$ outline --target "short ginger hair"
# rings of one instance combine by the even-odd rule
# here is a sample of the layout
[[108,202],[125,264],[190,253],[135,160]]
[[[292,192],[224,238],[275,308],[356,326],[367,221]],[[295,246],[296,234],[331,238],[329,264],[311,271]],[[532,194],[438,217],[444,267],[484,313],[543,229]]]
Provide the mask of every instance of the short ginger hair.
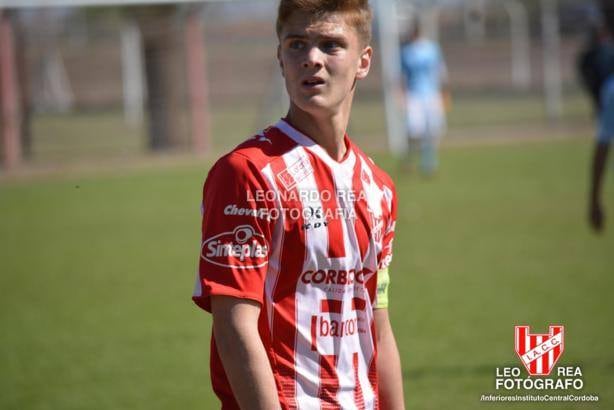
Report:
[[367,0],[281,0],[279,4],[276,26],[277,35],[280,36],[284,25],[290,18],[294,12],[303,12],[312,15],[315,20],[327,14],[337,12],[345,14],[347,24],[355,28],[362,44],[367,46],[371,41],[371,32],[372,12]]

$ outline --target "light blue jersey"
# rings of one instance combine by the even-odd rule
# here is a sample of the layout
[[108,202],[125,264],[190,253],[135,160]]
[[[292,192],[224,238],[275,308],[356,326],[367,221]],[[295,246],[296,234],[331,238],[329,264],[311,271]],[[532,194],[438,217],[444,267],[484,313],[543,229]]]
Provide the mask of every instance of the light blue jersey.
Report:
[[401,51],[402,72],[405,78],[405,82],[408,93],[416,97],[429,97],[439,93],[441,77],[445,74],[445,67],[440,49],[436,43],[426,39],[419,39],[404,46]]

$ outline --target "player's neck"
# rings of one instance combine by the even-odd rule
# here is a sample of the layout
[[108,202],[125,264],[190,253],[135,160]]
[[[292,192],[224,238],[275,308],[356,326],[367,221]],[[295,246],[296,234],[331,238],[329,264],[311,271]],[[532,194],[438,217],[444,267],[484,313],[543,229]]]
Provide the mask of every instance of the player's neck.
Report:
[[347,149],[344,138],[348,124],[351,104],[330,115],[324,116],[316,116],[302,110],[295,105],[291,103],[286,119],[292,126],[324,148],[330,157],[336,161],[341,161],[345,156]]

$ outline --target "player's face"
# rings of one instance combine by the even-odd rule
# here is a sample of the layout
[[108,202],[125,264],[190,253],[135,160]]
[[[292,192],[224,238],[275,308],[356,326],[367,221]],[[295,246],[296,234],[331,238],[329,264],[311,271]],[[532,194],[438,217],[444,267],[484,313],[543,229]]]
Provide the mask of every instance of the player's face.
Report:
[[354,27],[347,24],[345,16],[341,13],[329,13],[317,19],[306,13],[294,12],[284,26],[280,34],[280,44],[278,50],[278,57],[292,106],[313,115],[333,115],[345,107],[350,108],[356,81],[366,77],[369,70],[372,52],[371,47],[363,46]]

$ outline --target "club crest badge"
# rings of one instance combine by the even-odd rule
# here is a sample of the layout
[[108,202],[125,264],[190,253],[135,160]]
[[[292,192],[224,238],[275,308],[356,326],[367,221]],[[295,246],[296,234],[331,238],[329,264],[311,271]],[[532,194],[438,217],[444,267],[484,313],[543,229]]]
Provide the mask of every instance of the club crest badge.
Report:
[[550,325],[548,334],[530,334],[530,326],[515,326],[515,350],[522,363],[525,367],[531,376],[548,376],[561,356],[564,350],[564,326],[560,325]]

